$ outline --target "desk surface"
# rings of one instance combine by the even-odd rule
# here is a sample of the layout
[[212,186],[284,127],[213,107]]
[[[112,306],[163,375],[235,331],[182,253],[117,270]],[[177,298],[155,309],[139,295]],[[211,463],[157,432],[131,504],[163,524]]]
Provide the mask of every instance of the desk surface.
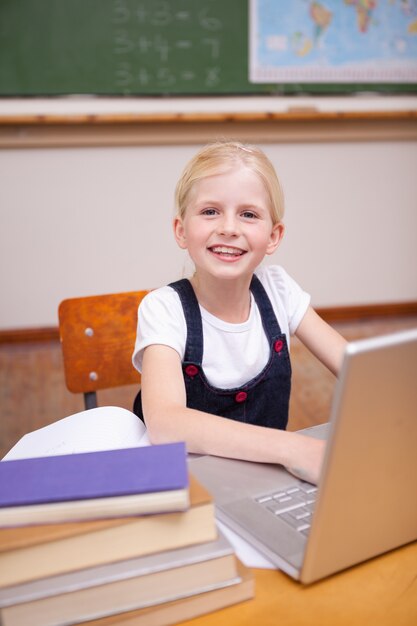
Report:
[[183,623],[192,626],[278,626],[363,626],[415,626],[417,622],[417,542],[379,557],[307,587],[299,584],[278,570],[255,570],[255,599]]

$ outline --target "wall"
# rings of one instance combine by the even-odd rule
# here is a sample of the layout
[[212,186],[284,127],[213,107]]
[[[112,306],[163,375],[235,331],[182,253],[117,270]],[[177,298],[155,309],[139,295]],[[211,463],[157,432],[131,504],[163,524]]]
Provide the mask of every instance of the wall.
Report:
[[[1,290],[0,329],[53,326],[57,325],[57,308],[60,301],[68,297],[156,287],[176,278],[191,270],[183,252],[176,248],[171,232],[174,186],[183,166],[199,145],[161,146],[56,148],[0,150],[0,286]],[[282,181],[286,198],[286,236],[280,248],[267,262],[282,263],[304,288],[312,293],[314,306],[329,306],[398,302],[417,300],[417,141],[412,141],[353,142],[265,143],[261,146],[273,161]]]

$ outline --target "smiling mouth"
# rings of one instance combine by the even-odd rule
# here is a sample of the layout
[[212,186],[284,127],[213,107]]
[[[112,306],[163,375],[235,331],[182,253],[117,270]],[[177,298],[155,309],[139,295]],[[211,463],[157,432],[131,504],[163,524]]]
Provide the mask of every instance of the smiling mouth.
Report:
[[242,256],[246,251],[236,248],[227,246],[214,246],[209,248],[211,252],[217,255],[220,255],[226,258],[234,258]]

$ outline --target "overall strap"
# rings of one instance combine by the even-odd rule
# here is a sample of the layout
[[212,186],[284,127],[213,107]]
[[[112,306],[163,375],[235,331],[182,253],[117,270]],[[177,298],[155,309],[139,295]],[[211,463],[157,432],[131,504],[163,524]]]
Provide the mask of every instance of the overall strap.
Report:
[[184,358],[184,362],[191,362],[201,365],[203,356],[203,333],[201,313],[195,293],[189,279],[183,279],[169,284],[179,295],[183,309],[187,327],[187,335]]
[[[184,358],[184,362],[190,362],[202,365],[203,351],[203,333],[201,313],[195,293],[189,279],[183,279],[172,283],[168,285],[178,293],[183,309],[187,327],[187,335]],[[265,289],[257,277],[253,275],[250,286],[260,313],[264,329],[269,341],[270,342],[282,332],[279,325],[271,303]]]
[[264,329],[270,343],[274,337],[276,337],[282,333],[275,313],[270,300],[265,289],[257,276],[253,275],[250,286],[250,289],[254,296],[255,300],[260,312]]

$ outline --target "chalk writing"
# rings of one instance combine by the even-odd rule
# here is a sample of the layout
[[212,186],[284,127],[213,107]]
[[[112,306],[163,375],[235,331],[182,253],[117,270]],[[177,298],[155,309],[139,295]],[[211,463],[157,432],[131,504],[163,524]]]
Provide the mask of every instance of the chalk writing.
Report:
[[192,88],[215,88],[221,81],[221,71],[219,61],[222,54],[224,33],[222,19],[209,3],[202,9],[201,4],[188,0],[177,2],[146,0],[113,0],[113,10],[111,18],[113,29],[114,77],[117,88],[122,90],[124,94],[149,93],[154,89],[168,92],[175,87],[175,92],[187,92]]

